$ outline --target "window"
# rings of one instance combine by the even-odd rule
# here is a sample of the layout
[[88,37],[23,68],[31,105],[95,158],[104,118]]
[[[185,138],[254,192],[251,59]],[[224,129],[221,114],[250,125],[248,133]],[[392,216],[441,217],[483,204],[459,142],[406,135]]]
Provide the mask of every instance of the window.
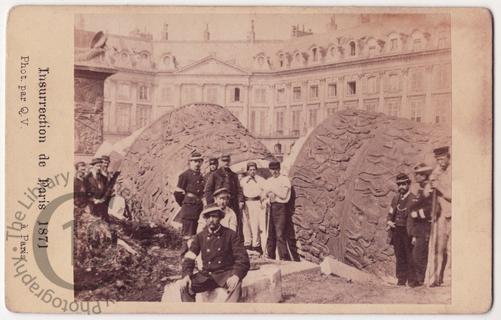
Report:
[[171,87],[163,87],[161,91],[161,99],[164,101],[171,101],[172,97],[172,91]]
[[414,69],[412,73],[411,74],[411,90],[416,91],[421,91],[423,88],[423,73],[421,69],[420,68],[418,69]]
[[119,99],[127,100],[130,99],[130,88],[128,84],[122,83],[118,85],[118,90],[117,94]]
[[236,87],[235,89],[234,87],[233,98],[233,102],[239,102],[240,100],[240,88]]
[[386,106],[387,111],[387,115],[397,117],[399,117],[400,113],[400,100],[398,99],[392,99],[387,101]]
[[317,99],[319,96],[319,89],[318,85],[312,85],[314,86],[310,86],[310,99]]
[[254,93],[254,99],[256,103],[266,103],[266,89],[264,88],[255,88]]
[[198,96],[197,95],[197,90],[196,86],[192,85],[187,85],[182,87],[183,93],[183,102],[186,103],[190,103],[195,102],[198,100],[200,100]]
[[348,81],[347,84],[347,94],[350,95],[356,95],[356,81]]
[[301,113],[301,112],[300,108],[292,111],[292,129],[291,134],[294,136],[299,136],[300,134]]
[[422,122],[424,102],[423,99],[413,99],[410,104],[411,114],[411,120],[418,122]]
[[414,38],[413,45],[413,49],[414,51],[421,50],[422,48],[422,40],[419,38],[415,39]]
[[301,87],[293,87],[293,99],[294,101],[298,101],[301,100]]
[[258,65],[261,66],[265,65],[264,64],[264,60],[265,61],[263,56],[259,56],[257,60],[258,61]]
[[449,71],[449,64],[445,64],[441,65],[436,65],[435,67],[436,73],[435,71],[436,83],[436,88],[441,89],[449,88],[450,84]]
[[327,116],[330,116],[337,112],[338,108],[338,103],[327,103],[326,106]]
[[356,54],[356,46],[355,41],[354,43],[353,41],[349,43],[350,51],[350,56],[355,56]]
[[208,87],[207,90],[207,101],[211,103],[215,103],[217,102],[218,90],[216,87]]
[[442,94],[443,95],[439,95],[433,96],[434,118],[434,122],[438,124],[450,123],[451,107],[451,102],[450,95]]
[[136,128],[141,128],[149,124],[151,120],[151,106],[146,106],[138,105],[136,109]]
[[140,85],[138,91],[139,89],[138,99],[141,101],[148,101],[149,99],[149,87],[148,87],[144,85]]
[[367,78],[367,93],[372,94],[378,92],[377,84],[377,80],[375,76],[371,76]]
[[374,57],[376,52],[376,48],[374,47],[370,47],[369,50],[369,57]]
[[298,65],[302,64],[301,63],[301,55],[302,54],[298,53],[296,54],[294,60],[295,58],[295,63]]
[[280,54],[279,57],[279,64],[280,68],[286,67],[285,66],[285,56],[282,54]]
[[128,104],[117,104],[116,112],[117,126],[117,131],[120,132],[129,132],[130,130],[130,112],[131,106]]
[[331,57],[335,57],[336,55],[336,46],[335,48],[334,46],[330,48],[330,53]]
[[284,103],[285,101],[285,88],[280,88],[278,89],[277,90],[277,102],[280,103]]
[[261,110],[260,112],[259,110],[259,128],[257,128],[257,132],[260,134],[265,134],[267,130],[266,129],[266,112],[265,110]]
[[163,64],[168,67],[172,66],[171,65],[172,60],[170,56],[165,56],[163,59]]
[[310,109],[309,112],[309,128],[312,128],[316,126],[317,124],[317,118],[318,110],[316,109]]
[[276,114],[276,134],[279,135],[283,135],[284,125],[284,111],[277,111]]
[[255,132],[256,118],[256,111],[252,110],[254,111],[251,111],[250,116],[249,126],[249,130],[253,133]]
[[327,91],[328,97],[336,97],[337,95],[337,84],[335,83],[330,83],[329,82]]
[[438,49],[442,49],[447,47],[447,37],[446,32],[440,32],[438,42]]
[[399,78],[398,74],[391,74],[389,75],[388,86],[388,91],[393,92],[395,92],[399,90]]
[[392,38],[394,39],[391,39],[390,47],[390,51],[397,51],[398,49],[398,39],[396,38]]
[[376,100],[367,100],[369,101],[365,101],[364,106],[365,104],[365,110],[369,112],[376,112],[377,108],[378,101]]

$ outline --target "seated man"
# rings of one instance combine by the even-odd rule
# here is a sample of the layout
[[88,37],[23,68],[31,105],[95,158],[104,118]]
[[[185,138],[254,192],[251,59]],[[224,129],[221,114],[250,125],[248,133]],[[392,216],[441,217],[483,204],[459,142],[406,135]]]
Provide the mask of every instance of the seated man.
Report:
[[[226,289],[228,293],[227,302],[238,302],[241,294],[241,284],[250,267],[249,258],[245,249],[236,232],[222,226],[219,221],[224,217],[224,213],[218,206],[212,206],[207,208],[202,212],[202,216],[206,219],[206,226],[201,232],[194,236],[193,240],[189,242],[188,250],[184,255],[182,266],[182,272],[183,278],[180,286],[181,300],[184,302],[195,302],[195,294],[203,292],[213,290],[220,287]],[[203,268],[197,273],[193,273],[195,266],[195,259],[201,253]]]

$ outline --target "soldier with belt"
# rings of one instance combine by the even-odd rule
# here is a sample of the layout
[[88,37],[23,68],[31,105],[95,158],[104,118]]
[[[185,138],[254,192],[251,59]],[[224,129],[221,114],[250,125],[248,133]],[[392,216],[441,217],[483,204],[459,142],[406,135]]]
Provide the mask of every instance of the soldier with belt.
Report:
[[414,202],[412,206],[411,217],[412,220],[410,234],[412,238],[412,246],[413,244],[412,256],[414,265],[415,277],[415,285],[420,287],[424,283],[428,259],[428,250],[431,227],[431,219],[433,202],[432,195],[432,190],[428,179],[432,169],[422,162],[414,168],[415,177],[419,188],[414,198]]
[[[181,300],[184,302],[195,302],[195,294],[203,292],[213,290],[220,287],[226,289],[228,294],[226,302],[238,302],[241,294],[241,287],[242,281],[250,268],[250,263],[249,258],[243,244],[235,232],[221,225],[220,222],[225,213],[217,206],[209,206],[202,212],[202,216],[206,219],[206,227],[191,240],[188,246],[188,250],[184,255],[182,263],[182,273],[183,279],[180,280],[180,286]],[[196,257],[200,254],[203,266],[198,273],[194,273]]]
[[190,157],[189,162],[190,168],[179,175],[177,187],[174,193],[175,200],[181,207],[179,214],[182,220],[182,235],[188,237],[196,234],[198,220],[203,207],[202,196],[203,198],[204,179],[200,171],[200,168],[203,161],[202,155],[197,152],[193,152]]
[[405,286],[408,282],[410,287],[415,285],[412,255],[412,247],[411,238],[409,234],[411,227],[409,222],[411,209],[414,202],[414,197],[410,191],[410,179],[406,174],[402,173],[397,175],[396,181],[398,189],[398,193],[392,200],[387,220],[387,224],[390,229],[392,234],[391,238],[391,242],[394,247],[394,251],[396,260],[396,276],[398,280],[397,286]]

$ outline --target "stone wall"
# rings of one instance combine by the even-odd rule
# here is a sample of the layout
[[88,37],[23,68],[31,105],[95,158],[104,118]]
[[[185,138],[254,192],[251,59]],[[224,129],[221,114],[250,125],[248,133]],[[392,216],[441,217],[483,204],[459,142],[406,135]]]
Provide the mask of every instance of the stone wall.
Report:
[[434,166],[433,148],[451,144],[451,129],[444,128],[386,116],[382,114],[369,113],[358,110],[344,110],[332,116],[319,125],[309,136],[298,155],[289,173],[297,195],[295,212],[293,219],[300,248],[300,254],[310,261],[319,262],[327,255],[331,255],[343,262],[382,275],[394,273],[394,263],[393,248],[387,243],[386,220],[390,202],[396,191],[395,176],[401,172],[408,173],[413,180],[412,169],[419,161]]

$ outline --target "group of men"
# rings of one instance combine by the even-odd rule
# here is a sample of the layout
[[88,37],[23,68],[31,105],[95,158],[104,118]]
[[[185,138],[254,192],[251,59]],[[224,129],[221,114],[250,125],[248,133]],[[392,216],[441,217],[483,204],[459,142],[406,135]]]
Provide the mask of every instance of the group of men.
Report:
[[265,254],[271,259],[275,259],[277,250],[280,259],[285,260],[295,259],[295,255],[290,253],[290,247],[294,245],[289,240],[290,216],[291,184],[288,178],[280,173],[280,161],[270,161],[268,168],[272,174],[267,180],[257,174],[258,168],[256,162],[248,162],[246,168],[246,175],[241,177],[230,168],[231,162],[231,155],[223,155],[220,159],[214,158],[209,159],[209,171],[204,177],[200,171],[203,160],[202,154],[193,151],[189,160],[189,169],[180,174],[174,196],[181,208],[178,215],[182,223],[182,232],[187,240],[200,232],[205,224],[205,220],[201,212],[205,208],[214,204],[224,211],[224,217],[221,222],[222,225],[236,232],[246,250],[255,252],[260,255]]
[[[246,164],[246,175],[240,177],[230,168],[231,160],[230,155],[223,155],[220,159],[214,158],[209,159],[209,173],[203,176],[200,169],[204,159],[200,153],[194,151],[189,158],[189,169],[180,174],[174,196],[181,208],[179,214],[182,224],[182,231],[186,241],[186,247],[183,253],[182,271],[183,277],[180,286],[181,300],[188,302],[195,301],[195,294],[221,287],[227,290],[226,302],[237,302],[240,296],[242,281],[250,268],[249,253],[264,254],[269,258],[276,259],[276,250],[281,260],[300,259],[293,253],[296,249],[289,236],[290,220],[290,204],[292,189],[290,180],[280,173],[280,161],[271,161],[268,166],[271,175],[267,180],[257,174],[258,170],[257,164],[251,161]],[[196,259],[200,255],[202,260],[198,272],[194,273]],[[219,168],[219,159],[222,164]]]
[[76,172],[74,180],[74,205],[78,208],[89,208],[90,213],[103,219],[104,221],[109,222],[108,206],[113,194],[114,185],[120,173],[119,171],[113,172],[109,172],[110,156],[104,155],[100,157],[92,159],[89,165],[82,161],[75,163],[75,168]]
[[390,238],[390,242],[394,247],[396,262],[396,276],[398,280],[397,284],[401,286],[419,287],[426,284],[432,287],[442,286],[444,279],[444,273],[450,264],[451,202],[451,176],[450,155],[448,147],[441,147],[433,150],[437,165],[434,169],[423,163],[417,165],[414,169],[415,182],[417,183],[417,190],[414,194],[410,192],[411,180],[408,175],[402,173],[398,175],[396,181],[398,189],[398,193],[393,199],[389,210],[387,222]]

